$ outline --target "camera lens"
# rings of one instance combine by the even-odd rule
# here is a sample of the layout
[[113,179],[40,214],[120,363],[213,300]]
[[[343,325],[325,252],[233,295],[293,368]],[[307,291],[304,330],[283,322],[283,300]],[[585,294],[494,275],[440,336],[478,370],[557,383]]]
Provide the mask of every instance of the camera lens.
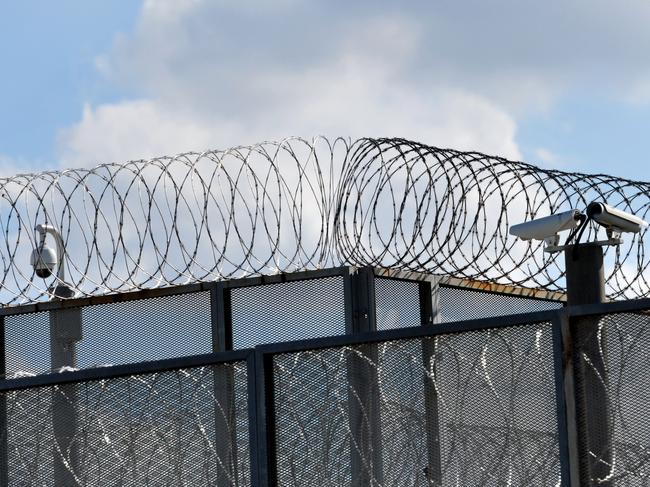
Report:
[[36,268],[35,271],[36,275],[41,278],[46,278],[52,276],[52,272],[49,268],[45,267],[41,267],[43,268]]

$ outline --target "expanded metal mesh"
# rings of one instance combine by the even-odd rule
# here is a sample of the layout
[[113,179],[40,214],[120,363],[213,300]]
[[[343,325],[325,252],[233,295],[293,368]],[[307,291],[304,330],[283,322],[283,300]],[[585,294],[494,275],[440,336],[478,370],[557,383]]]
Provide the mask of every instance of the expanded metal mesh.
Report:
[[8,456],[8,470],[4,473],[10,486],[188,486],[250,486],[250,473],[246,368],[244,363],[227,364],[184,369],[104,380],[15,391],[1,394],[7,406],[8,436],[1,439],[6,445]]
[[[508,234],[509,225],[573,208],[583,210],[595,199],[648,220],[650,213],[650,184],[602,175],[589,175],[544,169],[478,153],[441,149],[397,138],[347,140],[316,138],[310,141],[295,138],[243,147],[99,166],[95,168],[23,175],[0,179],[1,282],[0,302],[7,305],[51,298],[52,280],[38,279],[27,264],[37,242],[33,232],[36,224],[50,224],[58,228],[64,240],[67,269],[65,280],[79,295],[93,295],[184,283],[343,265],[378,266],[554,290],[564,288],[562,255],[543,253],[539,241],[524,242]],[[606,250],[608,296],[617,297],[641,297],[650,293],[649,260],[643,233],[626,237],[623,245]],[[589,240],[604,238],[604,229],[590,224]]]
[[383,330],[406,327],[419,326],[422,324],[420,309],[419,282],[414,281],[402,280],[398,279],[376,278],[375,283],[376,315],[376,325],[378,330]]
[[19,315],[12,315],[4,317],[5,335],[5,354],[6,376],[11,377],[41,373],[50,370],[50,335],[49,312],[38,312]]
[[644,312],[616,314],[584,318],[577,321],[573,329],[576,351],[576,385],[579,397],[578,404],[578,425],[585,454],[581,459],[584,470],[589,469],[592,484],[632,487],[650,486],[650,417],[648,413],[650,405],[650,315]]
[[333,486],[365,485],[416,486],[445,485],[480,486],[546,486],[559,484],[560,473],[551,330],[550,323],[441,336],[434,338],[391,341],[378,344],[281,354],[274,358],[276,465],[279,485],[304,486],[324,485]]
[[235,288],[231,289],[231,298],[233,345],[235,349],[247,348],[260,344],[345,334],[344,279],[342,275],[322,278],[248,287]]
[[[122,364],[163,359],[212,352],[212,336],[209,291],[199,292],[89,306],[80,309],[82,326],[82,339],[76,343],[77,357],[77,368]],[[9,377],[39,373],[51,370],[50,353],[50,311],[27,314],[5,316],[6,372]]]
[[466,320],[527,313],[539,311],[555,310],[563,307],[563,302],[529,298],[514,295],[493,293],[449,286],[439,286],[439,318],[441,322],[461,321]]

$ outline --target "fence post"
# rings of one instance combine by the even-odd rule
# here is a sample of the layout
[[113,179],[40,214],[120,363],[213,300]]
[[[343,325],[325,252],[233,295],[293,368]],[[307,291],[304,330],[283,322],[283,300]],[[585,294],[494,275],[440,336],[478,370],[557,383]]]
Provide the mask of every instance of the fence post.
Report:
[[575,390],[574,370],[572,356],[572,339],[568,316],[564,310],[558,312],[552,322],[553,344],[553,353],[555,377],[554,378],[556,394],[556,412],[558,420],[558,440],[561,481],[563,487],[580,486],[580,473],[579,468],[580,458],[576,425]]
[[[233,368],[225,365],[213,367],[214,398],[215,408],[215,450],[219,460],[216,465],[217,473],[217,485],[222,486],[238,485],[237,437],[236,429],[235,381]],[[229,290],[222,282],[212,284],[211,290],[212,349],[214,353],[232,350],[232,327]]]
[[[612,433],[609,422],[611,417],[607,387],[606,361],[607,345],[605,332],[599,329],[599,316],[589,316],[571,319],[569,324],[574,375],[576,426],[580,461],[579,467],[580,485],[597,485],[601,487],[608,487],[613,484],[607,479],[612,467]],[[584,244],[569,247],[565,252],[567,291],[567,302],[569,306],[605,302],[605,296],[602,246]],[[584,361],[583,356],[588,356],[588,362]]]
[[[441,447],[441,428],[439,420],[438,393],[435,386],[436,372],[436,337],[422,339],[422,355],[425,374],[423,378],[425,418],[427,453],[427,463],[424,473],[428,486],[442,486]],[[419,282],[420,319],[423,326],[431,326],[439,322],[438,284],[425,280]]]
[[[367,486],[383,484],[383,473],[381,448],[380,395],[377,370],[378,360],[377,346],[373,344],[355,346],[356,353],[349,354],[347,361],[348,393],[348,407],[351,436],[351,466],[352,484]],[[376,330],[375,275],[371,267],[352,269],[345,279],[346,334],[352,334]]]
[[275,410],[274,387],[273,354],[265,353],[259,346],[255,348],[254,364],[255,368],[255,393],[254,397],[255,405],[255,415],[256,423],[252,425],[256,431],[256,456],[254,460],[257,473],[257,484],[261,487],[274,487],[278,485],[277,472],[277,458],[275,432]]
[[[52,415],[54,439],[55,443],[53,449],[54,463],[53,478],[55,487],[66,487],[78,484],[74,478],[80,476],[78,443],[76,438],[78,426],[77,384],[71,383],[55,386],[52,390]],[[50,311],[50,340],[51,368],[55,371],[59,371],[63,368],[68,367],[74,369],[77,365],[76,343],[82,339],[82,314],[80,308],[64,308]]]
[[[8,422],[7,399],[7,393],[3,392],[0,395],[0,485],[9,486],[9,469],[8,446]],[[0,316],[0,380],[6,380],[6,356],[5,321],[4,316]]]

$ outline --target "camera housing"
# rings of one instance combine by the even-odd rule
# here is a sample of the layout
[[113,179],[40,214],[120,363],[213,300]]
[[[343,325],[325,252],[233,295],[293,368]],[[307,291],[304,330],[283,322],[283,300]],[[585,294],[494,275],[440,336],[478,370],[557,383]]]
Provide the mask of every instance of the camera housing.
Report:
[[[510,227],[509,233],[523,240],[543,240],[550,244],[553,243],[557,244],[557,233],[562,231],[576,228],[585,217],[583,213],[573,208],[572,210],[525,222]],[[550,242],[551,238],[555,242]]]
[[[30,258],[30,263],[33,267],[36,275],[41,278],[49,278],[53,273],[54,269],[58,266],[55,284],[48,290],[52,297],[57,298],[74,298],[75,292],[71,286],[66,283],[65,276],[65,260],[66,254],[64,241],[59,231],[53,226],[49,224],[36,224],[35,231],[38,235],[38,243],[32,252]],[[46,246],[45,241],[48,234],[52,236],[56,244],[56,250]]]
[[51,276],[58,263],[58,258],[55,250],[44,245],[39,245],[39,248],[34,249],[30,257],[30,264],[32,265],[37,276],[41,278],[47,278]]
[[[33,267],[36,275],[41,278],[48,278],[53,274],[56,267],[58,266],[57,277],[60,285],[64,284],[65,278],[64,244],[61,235],[55,227],[49,224],[36,224],[35,231],[38,235],[38,242],[30,257],[30,263]],[[49,247],[44,243],[48,234],[54,238],[56,245],[56,250]]]
[[599,224],[607,229],[611,233],[619,233],[626,232],[637,233],[648,226],[648,223],[636,216],[608,205],[601,202],[593,202],[588,205],[586,212],[588,216]]

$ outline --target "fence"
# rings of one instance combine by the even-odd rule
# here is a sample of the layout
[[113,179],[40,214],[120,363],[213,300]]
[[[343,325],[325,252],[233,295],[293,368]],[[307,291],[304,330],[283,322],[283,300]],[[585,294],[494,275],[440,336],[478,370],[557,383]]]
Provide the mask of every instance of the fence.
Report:
[[[649,403],[650,299],[566,308],[556,301],[481,292],[449,286],[422,275],[343,267],[334,269],[187,286],[178,288],[2,309],[5,377],[0,383],[0,485],[177,485],[388,486],[477,485],[649,485],[650,422],[645,413]],[[53,371],[55,356],[62,368]]]

